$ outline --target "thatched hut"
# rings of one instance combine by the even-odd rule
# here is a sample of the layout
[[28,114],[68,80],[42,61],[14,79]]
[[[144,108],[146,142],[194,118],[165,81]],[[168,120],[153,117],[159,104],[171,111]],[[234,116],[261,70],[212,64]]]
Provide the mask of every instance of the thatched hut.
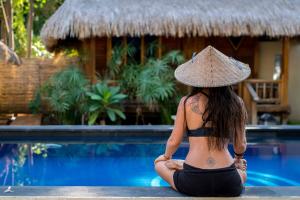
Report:
[[[253,81],[243,88],[243,84],[239,86],[239,92],[246,100],[253,113],[259,111],[261,104],[268,103],[279,105],[276,109],[270,108],[272,112],[282,111],[287,112],[289,103],[295,111],[294,118],[300,120],[300,106],[296,104],[298,96],[289,95],[288,88],[297,83],[297,78],[288,83],[289,65],[289,53],[295,54],[294,50],[300,52],[297,37],[300,33],[300,2],[291,0],[250,0],[221,0],[217,1],[205,0],[174,0],[170,1],[160,0],[72,0],[66,0],[63,4],[49,19],[45,24],[41,32],[42,39],[47,48],[52,51],[64,45],[70,45],[87,50],[89,56],[84,69],[93,81],[96,73],[101,72],[106,68],[106,63],[110,59],[112,46],[115,40],[121,40],[126,44],[129,40],[139,47],[140,61],[143,62],[146,45],[152,39],[156,37],[160,45],[157,54],[158,58],[166,51],[173,49],[181,49],[187,58],[195,51],[199,51],[209,44],[214,46],[226,54],[239,59],[249,64],[252,69],[252,78],[264,79],[257,82]],[[272,81],[272,74],[276,54],[281,54],[281,75],[279,81]],[[290,66],[293,72],[299,72],[298,68]],[[292,47],[289,43],[292,37]],[[296,56],[290,59],[298,59]]]

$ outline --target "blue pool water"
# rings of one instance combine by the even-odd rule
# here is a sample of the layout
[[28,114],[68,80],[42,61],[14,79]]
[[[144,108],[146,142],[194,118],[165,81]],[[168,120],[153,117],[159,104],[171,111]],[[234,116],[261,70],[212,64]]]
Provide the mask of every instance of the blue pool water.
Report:
[[[135,143],[130,144],[126,143],[112,143],[110,144],[31,144],[31,147],[27,144],[2,144],[0,150],[0,184],[9,185],[59,186],[163,186],[167,184],[158,177],[153,168],[153,161],[155,157],[163,153],[165,146],[161,143],[147,143],[143,144]],[[250,143],[245,156],[248,162],[248,179],[246,185],[251,186],[300,186],[300,151],[299,147],[300,141],[287,140],[289,141],[270,141],[267,143]],[[175,155],[175,158],[183,159],[187,153],[188,149],[188,144],[183,144]]]

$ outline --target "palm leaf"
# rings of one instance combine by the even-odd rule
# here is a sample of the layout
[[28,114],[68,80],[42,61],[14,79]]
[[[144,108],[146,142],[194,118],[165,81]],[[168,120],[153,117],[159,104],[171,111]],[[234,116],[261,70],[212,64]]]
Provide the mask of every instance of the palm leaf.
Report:
[[107,111],[106,111],[108,115],[108,117],[109,117],[111,121],[115,121],[116,120],[116,116],[115,112],[111,109],[107,109]]
[[89,117],[88,124],[90,125],[94,124],[99,115],[99,112],[93,112],[93,113],[89,115]]

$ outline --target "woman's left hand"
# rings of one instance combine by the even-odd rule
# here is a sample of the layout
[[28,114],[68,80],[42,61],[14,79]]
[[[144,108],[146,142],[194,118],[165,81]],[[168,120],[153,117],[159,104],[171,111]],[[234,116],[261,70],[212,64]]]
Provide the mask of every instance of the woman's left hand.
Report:
[[166,156],[165,155],[161,155],[159,156],[155,159],[154,164],[155,164],[160,161],[166,161],[170,159],[166,158]]

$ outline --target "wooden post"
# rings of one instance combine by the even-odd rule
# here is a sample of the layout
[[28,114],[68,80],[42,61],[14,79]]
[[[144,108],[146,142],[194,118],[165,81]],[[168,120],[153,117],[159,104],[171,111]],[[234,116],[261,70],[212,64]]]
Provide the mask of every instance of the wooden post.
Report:
[[158,41],[158,58],[161,58],[162,56],[162,36],[159,36]]
[[145,58],[145,45],[144,36],[141,36],[141,48],[140,46],[141,49],[140,53],[141,55],[140,54],[141,64],[144,64]]
[[243,98],[243,82],[239,83],[238,84],[238,95]]
[[289,55],[289,39],[288,37],[284,37],[282,40],[282,66],[281,83],[280,91],[281,99],[281,103],[284,105],[288,105],[288,73]]
[[247,123],[251,123],[252,118],[251,111],[252,113],[251,108],[252,108],[251,105],[252,107],[251,101],[251,97],[249,92],[246,86],[247,82],[244,82],[243,85],[243,99],[247,112]]
[[107,63],[110,62],[112,55],[112,39],[109,35],[109,37],[107,37],[107,50],[106,53],[107,51],[106,57],[107,55]]
[[259,64],[259,58],[260,60],[259,56],[260,52],[259,49],[260,51],[259,46],[259,42],[257,41],[255,42],[254,57],[254,64],[252,73],[251,77],[253,78],[257,78],[258,74],[257,75]]
[[89,39],[84,39],[82,42],[82,46],[83,54],[82,58],[84,71],[87,77],[89,78],[91,77],[88,77],[89,61],[89,50],[90,52],[89,45],[89,41],[90,43]]
[[257,106],[255,101],[252,101],[251,104],[251,116],[252,114],[251,119],[251,123],[254,125],[256,125],[258,121],[257,120]]
[[91,66],[89,75],[91,79],[91,82],[94,83],[96,82],[96,76],[95,78],[96,72],[96,39],[94,36],[91,40],[90,47],[91,51],[90,52],[90,60]]
[[86,74],[86,76],[90,79],[91,83],[95,83],[96,81],[95,75],[96,73],[96,61],[95,42],[95,38],[90,38],[92,39],[86,39],[83,41],[84,59],[84,70]]

